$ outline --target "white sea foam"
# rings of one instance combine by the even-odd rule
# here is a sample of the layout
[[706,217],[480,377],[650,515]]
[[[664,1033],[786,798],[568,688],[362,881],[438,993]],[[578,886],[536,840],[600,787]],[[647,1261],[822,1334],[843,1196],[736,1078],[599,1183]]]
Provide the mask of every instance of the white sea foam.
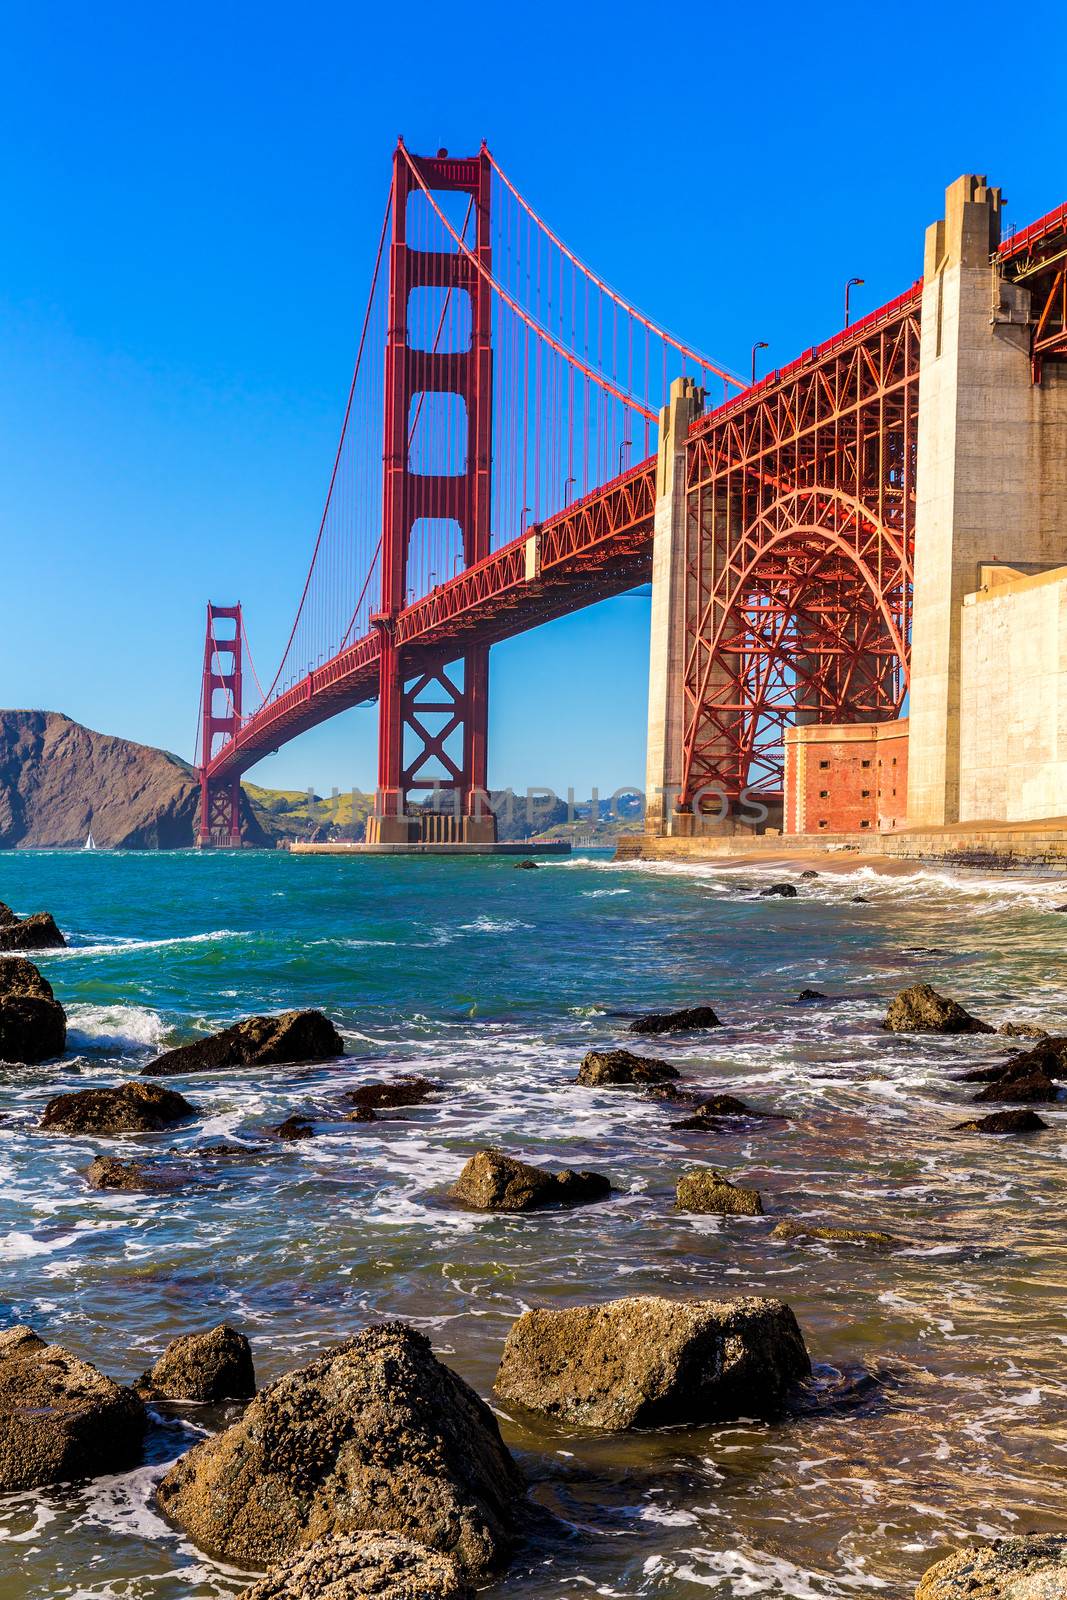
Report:
[[148,1008],[126,1005],[97,1005],[74,1003],[67,1008],[68,1022],[68,1043],[72,1049],[99,1048],[123,1049],[142,1046],[159,1047],[167,1028],[160,1014]]
[[239,940],[253,937],[251,933],[227,929],[221,929],[197,934],[153,939],[140,939],[124,937],[101,939],[85,944],[72,944],[60,949],[48,951],[48,959],[111,956],[184,946],[219,942],[225,940]]
[[78,1236],[76,1232],[61,1234],[49,1239],[36,1239],[29,1233],[13,1230],[0,1238],[0,1260],[17,1260],[53,1254],[75,1242]]
[[518,919],[497,918],[489,915],[481,915],[472,922],[460,925],[461,931],[484,933],[505,933],[522,930],[531,930],[534,925]]

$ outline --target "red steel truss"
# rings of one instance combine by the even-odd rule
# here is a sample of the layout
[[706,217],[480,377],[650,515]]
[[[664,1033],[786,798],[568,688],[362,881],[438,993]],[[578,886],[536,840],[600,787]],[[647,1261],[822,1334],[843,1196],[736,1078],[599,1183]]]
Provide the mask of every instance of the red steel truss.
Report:
[[[412,680],[434,663],[444,666],[468,648],[482,647],[636,586],[650,578],[652,526],[655,495],[655,459],[650,459],[491,555],[398,613],[394,635]],[[266,705],[243,725],[203,768],[211,783],[244,771],[284,743],[351,706],[373,701],[379,694],[381,628],[376,628]]]
[[882,720],[898,714],[907,684],[921,289],[917,284],[909,293],[693,425],[688,442],[685,554],[684,763],[677,809],[716,809],[750,790],[781,795],[784,728],[793,721]]
[[1067,360],[1067,204],[1051,212],[1028,228],[1004,241],[997,254],[997,267],[1003,278],[1028,290],[1030,298],[1028,312],[1031,335],[1031,358],[1033,383],[1040,384],[1045,362]]

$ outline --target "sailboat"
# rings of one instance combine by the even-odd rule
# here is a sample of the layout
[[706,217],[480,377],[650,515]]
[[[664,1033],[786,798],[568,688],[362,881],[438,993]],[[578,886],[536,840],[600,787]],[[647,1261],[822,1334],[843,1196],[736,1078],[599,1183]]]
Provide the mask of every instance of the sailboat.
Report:
[[93,850],[98,849],[90,827],[83,849],[86,850]]

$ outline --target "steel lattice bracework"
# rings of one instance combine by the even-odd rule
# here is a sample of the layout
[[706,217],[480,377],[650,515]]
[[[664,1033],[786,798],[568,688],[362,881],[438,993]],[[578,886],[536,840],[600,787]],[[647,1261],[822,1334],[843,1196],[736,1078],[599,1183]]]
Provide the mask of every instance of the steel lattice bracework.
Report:
[[[240,812],[240,776],[236,771],[215,777],[209,775],[216,737],[221,737],[224,743],[232,741],[241,727],[243,644],[242,614],[240,604],[230,607],[208,603],[201,703],[201,742],[199,775],[201,795],[198,847],[241,845]],[[215,631],[218,620],[233,621],[233,632],[220,638]]]
[[898,716],[907,686],[913,536],[920,298],[916,289],[692,426],[686,449],[682,776],[677,812],[721,811],[723,800],[736,807],[748,789],[776,801],[782,792],[784,730],[791,722],[879,721]]

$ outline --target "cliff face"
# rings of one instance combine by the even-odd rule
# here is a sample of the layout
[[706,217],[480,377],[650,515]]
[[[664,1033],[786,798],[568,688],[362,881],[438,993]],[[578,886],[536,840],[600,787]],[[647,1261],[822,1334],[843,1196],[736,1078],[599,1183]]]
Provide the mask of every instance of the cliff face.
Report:
[[[194,843],[199,792],[189,765],[161,750],[91,731],[61,714],[41,711],[0,711],[0,848],[41,848],[83,845],[90,828],[98,845],[113,848],[187,848]],[[251,844],[273,843],[249,811],[245,800],[245,838]]]

